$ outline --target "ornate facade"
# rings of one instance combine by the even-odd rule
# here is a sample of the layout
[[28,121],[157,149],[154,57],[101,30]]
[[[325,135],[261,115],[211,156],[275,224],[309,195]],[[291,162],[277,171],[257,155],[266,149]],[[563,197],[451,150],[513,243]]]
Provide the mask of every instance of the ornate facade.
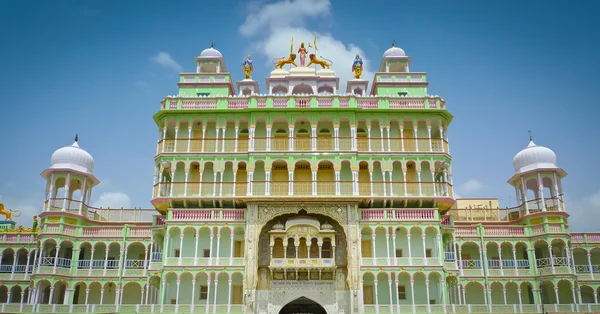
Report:
[[6,222],[0,231],[0,300],[2,312],[51,312],[256,313],[435,313],[542,312],[599,312],[598,297],[600,282],[600,233],[570,233],[567,211],[563,203],[561,179],[566,176],[551,150],[531,143],[512,160],[515,172],[508,182],[514,186],[519,206],[501,210],[496,199],[454,199],[448,128],[452,118],[443,99],[429,94],[426,72],[410,72],[411,58],[394,45],[386,51],[372,82],[361,79],[363,62],[358,54],[352,65],[354,76],[343,91],[328,59],[321,60],[304,45],[288,57],[274,62],[277,66],[266,80],[265,94],[251,75],[254,68],[250,56],[242,63],[246,79],[234,83],[220,52],[211,46],[195,58],[196,71],[180,74],[178,95],[166,96],[154,118],[159,128],[151,209],[110,209],[89,207],[93,189],[99,182],[93,174],[94,158],[76,143],[56,151],[42,177],[47,181],[44,207],[40,210],[39,227],[15,229],[14,222]]

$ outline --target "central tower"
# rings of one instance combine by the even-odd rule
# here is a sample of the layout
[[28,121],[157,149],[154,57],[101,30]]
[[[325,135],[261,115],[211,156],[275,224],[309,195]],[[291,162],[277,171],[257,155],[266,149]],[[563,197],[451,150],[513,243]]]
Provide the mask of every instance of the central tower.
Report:
[[[242,63],[246,79],[236,81],[237,94],[221,53],[212,46],[195,58],[197,72],[180,74],[179,95],[166,97],[154,117],[159,127],[153,205],[166,216],[165,250],[166,268],[172,265],[177,277],[168,276],[165,283],[185,275],[178,272],[200,272],[194,283],[201,294],[174,298],[183,304],[203,304],[207,309],[220,303],[219,298],[227,296],[247,313],[284,313],[305,305],[331,313],[354,313],[364,307],[373,289],[365,288],[377,283],[377,269],[402,255],[403,243],[391,243],[389,234],[398,232],[385,221],[429,222],[422,229],[423,242],[417,254],[413,248],[414,266],[441,270],[441,263],[427,262],[429,258],[441,259],[441,247],[432,244],[439,235],[439,209],[445,210],[454,203],[451,181],[451,160],[447,138],[447,127],[452,119],[442,98],[427,94],[426,72],[409,72],[410,59],[401,48],[392,47],[386,51],[368,93],[368,81],[361,79],[363,62],[358,54],[351,67],[355,78],[347,83],[346,92],[340,92],[339,80],[328,59],[318,57],[302,45],[288,57],[274,60],[275,68],[266,79],[266,93],[262,94],[251,74],[254,69],[250,54]],[[375,238],[381,231],[388,239],[387,246],[375,246]]]

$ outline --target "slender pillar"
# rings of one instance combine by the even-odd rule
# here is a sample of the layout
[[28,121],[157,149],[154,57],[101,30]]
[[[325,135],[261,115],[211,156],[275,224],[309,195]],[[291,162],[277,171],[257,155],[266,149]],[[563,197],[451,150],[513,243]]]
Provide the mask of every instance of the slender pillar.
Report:
[[411,246],[411,242],[410,229],[407,229],[407,237],[408,255],[409,265],[411,265],[413,264],[412,257]]
[[56,250],[54,262],[53,269],[53,273],[56,274],[58,258],[60,249],[60,246],[56,246]]
[[213,305],[213,313],[216,313],[216,304],[217,300],[218,284],[218,277],[216,274],[215,277],[214,283],[215,289]]
[[211,227],[210,240],[209,258],[209,265],[212,265],[213,251],[213,247],[214,233],[212,228]]
[[[210,299],[211,281],[211,272],[207,273],[207,297],[205,307],[205,313],[209,313]],[[215,294],[216,296],[216,291]]]
[[374,281],[375,299],[375,303],[376,313],[379,313],[379,308],[378,291],[378,281],[376,278]]
[[227,309],[227,313],[230,313],[231,311],[231,304],[232,286],[232,282],[231,275],[228,281],[228,298]]

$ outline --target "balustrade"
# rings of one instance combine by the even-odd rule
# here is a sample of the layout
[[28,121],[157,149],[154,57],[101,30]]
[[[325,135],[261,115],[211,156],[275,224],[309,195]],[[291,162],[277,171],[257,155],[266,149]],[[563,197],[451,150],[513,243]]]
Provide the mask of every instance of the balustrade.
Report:
[[[354,181],[326,181],[322,180],[312,181],[255,181],[251,181],[252,187],[252,196],[354,196]],[[452,185],[442,182],[368,182],[360,181],[358,185],[358,194],[362,196],[383,197],[453,197]],[[204,182],[162,182],[155,185],[155,197],[237,197],[248,196],[247,182],[222,182],[206,181]]]
[[414,220],[418,221],[423,220],[434,220],[438,219],[437,210],[435,209],[361,209],[361,220],[373,220],[377,221],[382,220]]
[[99,208],[90,206],[80,201],[67,198],[50,198],[45,203],[44,211],[63,212],[68,212],[85,216],[87,219],[97,221],[126,222],[146,222],[152,220],[152,216],[157,213],[155,209],[149,209],[135,208],[131,209],[121,208]]
[[[295,136],[291,138],[284,134],[284,136],[258,137],[253,137],[253,152],[266,152],[268,148],[272,151],[291,151],[303,152],[308,151],[352,151],[352,137],[342,136]],[[158,153],[248,153],[249,137],[229,138],[184,138],[176,138],[160,139],[158,146]],[[372,152],[415,152],[448,153],[448,142],[440,138],[421,138],[377,137],[359,137],[357,139],[357,153]],[[316,146],[311,145],[315,138]],[[334,144],[338,141],[338,147]]]
[[174,220],[245,220],[245,210],[241,209],[228,209],[224,210],[220,209],[207,209],[209,210],[201,209],[196,210],[178,209],[173,209],[171,212],[172,217],[169,219]]

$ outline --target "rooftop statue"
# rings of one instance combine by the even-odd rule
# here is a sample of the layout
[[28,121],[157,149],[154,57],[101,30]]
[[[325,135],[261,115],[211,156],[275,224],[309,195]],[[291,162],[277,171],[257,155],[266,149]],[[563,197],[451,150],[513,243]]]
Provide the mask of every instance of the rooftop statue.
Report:
[[13,213],[19,213],[14,217],[18,217],[20,216],[22,212],[19,210],[15,210],[15,211],[8,209],[7,211],[4,207],[4,203],[0,203],[0,214],[4,215],[5,217],[5,221],[11,221],[12,219]]
[[360,77],[362,74],[363,66],[363,62],[358,53],[356,56],[352,66],[352,72],[354,72],[355,79],[360,79]]
[[298,53],[300,57],[300,66],[302,67],[306,66],[305,64],[306,56],[308,53],[307,49],[304,46],[304,42],[302,42],[300,48],[298,49]]
[[275,64],[275,68],[278,69],[276,68],[282,69],[284,65],[289,64],[291,64],[297,67],[298,66],[295,62],[296,56],[296,54],[291,53],[289,57],[288,58],[274,59],[273,60],[273,64]]
[[245,79],[249,79],[252,77],[250,76],[253,71],[253,64],[250,53],[247,57],[243,62],[243,69],[245,77]]
[[324,69],[330,69],[330,66],[334,63],[330,60],[326,59],[321,56],[322,59],[318,59],[315,54],[311,54],[309,55],[310,61],[307,66],[309,66],[313,64],[319,65]]

